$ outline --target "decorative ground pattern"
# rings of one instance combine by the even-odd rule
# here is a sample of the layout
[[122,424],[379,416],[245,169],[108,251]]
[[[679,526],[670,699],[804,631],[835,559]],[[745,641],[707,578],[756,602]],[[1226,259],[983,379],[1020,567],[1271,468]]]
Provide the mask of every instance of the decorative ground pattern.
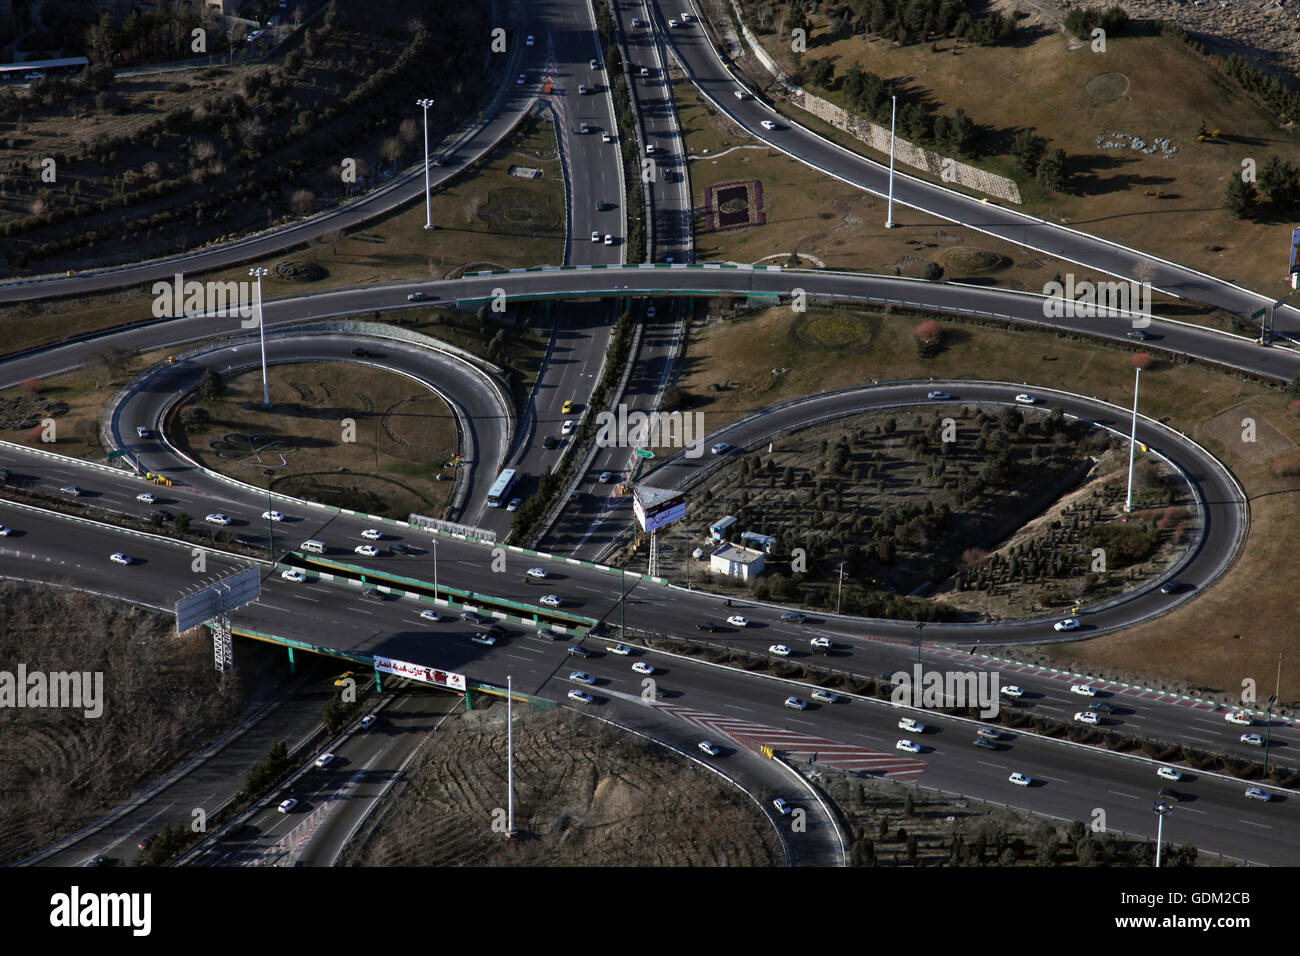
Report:
[[716,184],[705,188],[705,229],[710,232],[731,231],[764,224],[762,185],[760,180],[747,180]]

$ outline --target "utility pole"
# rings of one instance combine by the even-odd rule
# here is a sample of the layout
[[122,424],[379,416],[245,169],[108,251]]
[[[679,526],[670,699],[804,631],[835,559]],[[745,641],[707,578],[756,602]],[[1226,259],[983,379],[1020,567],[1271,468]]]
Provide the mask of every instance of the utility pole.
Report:
[[924,622],[918,622],[916,626],[917,632],[917,664],[921,664],[922,636]]
[[1137,415],[1141,368],[1135,368],[1135,382],[1133,411],[1130,444],[1130,455],[1128,481],[1125,511],[1127,513],[1132,512],[1132,493],[1134,460],[1136,444],[1136,435]]
[[513,701],[512,676],[508,675],[507,682],[507,689],[508,711],[507,715],[508,739],[508,822],[507,837],[511,838],[516,834],[513,822],[513,726],[512,707]]
[[1264,744],[1264,773],[1268,773],[1268,758],[1271,733],[1271,719],[1272,709],[1279,697],[1280,691],[1280,674],[1282,658],[1282,654],[1279,652],[1279,658],[1275,688],[1275,693],[1268,698],[1267,721]]
[[433,550],[434,598],[438,599],[438,592],[437,553],[437,544],[438,540],[436,533],[432,540]]
[[417,99],[417,105],[423,108],[424,128],[424,147],[426,194],[426,223],[424,228],[431,231],[434,227],[431,220],[431,201],[430,164],[428,138],[428,111],[435,101],[428,98]]
[[1161,865],[1162,841],[1162,829],[1164,816],[1172,812],[1173,807],[1161,801],[1156,801],[1153,806],[1154,811],[1157,815],[1158,819],[1157,842],[1157,849],[1155,867],[1159,868]]
[[890,170],[886,229],[893,229],[895,224],[892,218],[892,207],[894,187],[895,146],[896,113],[897,95],[892,96],[891,125]]
[[837,594],[837,615],[840,613],[842,601],[842,590],[845,561],[841,561],[839,568],[839,582]]

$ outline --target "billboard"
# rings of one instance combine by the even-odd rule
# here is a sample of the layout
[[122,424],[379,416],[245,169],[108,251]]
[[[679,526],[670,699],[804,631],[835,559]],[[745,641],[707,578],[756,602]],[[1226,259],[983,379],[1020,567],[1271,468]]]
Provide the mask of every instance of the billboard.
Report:
[[175,607],[177,633],[181,633],[259,599],[261,569],[256,566],[251,566],[203,587],[195,593],[180,599]]
[[464,675],[422,665],[394,660],[376,655],[373,659],[375,670],[419,681],[446,687],[462,692],[466,691],[466,679]]
[[654,531],[684,517],[686,506],[685,496],[682,492],[671,489],[661,489],[638,485],[633,491],[633,508],[638,527],[644,532]]

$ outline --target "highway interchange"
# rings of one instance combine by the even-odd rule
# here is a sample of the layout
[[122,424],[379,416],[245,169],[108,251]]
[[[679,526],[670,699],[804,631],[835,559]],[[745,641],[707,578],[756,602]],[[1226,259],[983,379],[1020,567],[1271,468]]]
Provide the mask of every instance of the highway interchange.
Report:
[[[483,369],[453,355],[391,340],[363,340],[391,367],[436,389],[453,405],[467,440],[466,505],[457,519],[505,534],[504,514],[484,508],[483,494],[502,462],[536,474],[570,449],[544,450],[538,439],[556,428],[564,400],[584,401],[599,373],[614,313],[599,298],[634,296],[643,336],[624,398],[632,408],[653,409],[674,371],[682,340],[680,296],[731,293],[787,301],[793,292],[850,302],[891,302],[1045,325],[1041,297],[992,289],[837,273],[689,266],[689,231],[677,229],[690,205],[688,175],[655,181],[653,267],[623,263],[624,244],[586,241],[623,218],[622,209],[597,211],[591,197],[623,192],[617,145],[575,130],[583,119],[614,129],[608,88],[586,3],[540,4],[523,30],[537,41],[510,54],[528,82],[503,84],[497,109],[455,146],[461,157],[487,152],[534,102],[542,76],[551,76],[571,203],[566,266],[294,295],[265,302],[269,361],[354,361],[355,335],[293,333],[293,326],[330,318],[420,307],[406,298],[416,291],[439,303],[476,304],[503,290],[511,302],[589,298],[557,322],[538,382],[524,409],[505,408]],[[574,669],[590,672],[599,713],[690,751],[699,738],[752,740],[782,733],[792,755],[836,741],[891,758],[886,772],[903,780],[1083,821],[1102,806],[1115,830],[1148,833],[1154,764],[1023,734],[995,753],[973,749],[969,723],[929,713],[923,753],[908,758],[893,751],[898,713],[889,706],[856,698],[795,713],[780,704],[797,687],[656,652],[614,656],[598,637],[582,640],[597,656],[582,661],[517,621],[511,637],[491,649],[469,642],[466,624],[422,622],[416,597],[366,599],[350,584],[320,580],[294,585],[266,564],[262,600],[235,615],[236,627],[356,659],[381,654],[453,669],[500,686],[508,673],[524,692],[563,701]],[[735,100],[736,82],[699,27],[670,33],[661,5],[617,3],[645,135],[666,142],[662,169],[686,168],[666,87],[666,56],[676,58],[702,93],[756,138],[876,194],[884,190],[881,167],[784,121],[772,132],[759,123],[773,114],[761,99]],[[0,572],[166,608],[197,583],[187,546],[0,502],[0,522],[19,531],[0,547]],[[494,571],[488,546],[443,536],[437,542],[439,583],[530,605],[541,591],[521,575],[528,566],[546,567],[567,610],[634,631],[694,636],[696,622],[726,617],[716,597],[559,558],[509,553],[507,574]],[[254,340],[220,346],[156,370],[149,384],[128,394],[109,424],[111,440],[147,468],[178,479],[154,504],[199,515],[217,509],[235,517],[234,532],[255,546],[266,543],[265,494],[221,479],[179,458],[159,429],[164,412],[209,366],[224,371],[256,364]],[[1176,573],[1197,589],[1166,597],[1154,585],[1083,615],[1088,635],[1125,627],[1191,600],[1230,566],[1245,532],[1248,512],[1234,481],[1208,454],[1161,424],[1143,420],[1138,440],[1180,463],[1206,502],[1204,536]],[[1203,774],[1186,786],[1196,795],[1178,814],[1179,840],[1260,863],[1287,863],[1297,855],[1296,799],[1261,804],[1242,799],[1243,784]],[[1128,276],[1150,257],[902,176],[895,193],[899,202],[1105,272]],[[782,625],[775,610],[753,607],[754,635],[720,631],[707,639],[758,649],[783,641],[802,653],[812,632],[835,639],[834,667],[867,676],[911,665],[914,625],[820,615],[815,625]],[[386,523],[383,555],[363,560],[350,552],[374,519],[280,502],[290,520],[275,529],[279,545],[317,537],[330,543],[336,561],[431,582],[431,536]],[[2,303],[86,293],[259,258],[299,242],[323,223],[310,223],[179,259],[0,287]],[[176,349],[234,332],[233,319],[192,317],[138,326],[0,361],[0,386],[77,368],[88,353],[114,343],[136,351]],[[629,526],[628,508],[592,475],[631,467],[630,448],[599,449],[581,481],[580,499],[565,509],[547,540],[553,552],[592,562]],[[49,493],[75,482],[97,507],[138,517],[151,509],[135,500],[144,480],[4,444],[0,460],[27,488]],[[1138,698],[1115,686],[1115,727],[1250,757],[1220,712],[1175,700]],[[887,384],[858,392],[814,397],[723,428],[710,436],[746,449],[793,425],[866,408],[925,405],[926,384]],[[1147,331],[1153,347],[1288,381],[1300,370],[1297,353],[1158,318]],[[988,668],[966,646],[1035,642],[1051,636],[1050,620],[969,627],[927,625],[922,658],[931,667]],[[1215,278],[1154,261],[1150,280],[1158,288],[1246,315],[1266,300]],[[414,174],[332,215],[328,229],[372,219],[418,196],[423,176]],[[1054,675],[1016,673],[1034,712],[1068,720],[1080,704]],[[1125,411],[1069,394],[1068,382],[1048,400],[1069,413],[1124,432]],[[765,797],[781,788],[768,767],[737,743],[723,752]],[[945,384],[959,402],[1008,403],[1015,386],[964,382]],[[651,660],[674,696],[647,704],[629,660]],[[648,476],[655,484],[687,484],[708,459],[667,461]],[[1058,327],[1122,341],[1127,326],[1118,320],[1052,319]],[[1280,721],[1271,730],[1276,759],[1294,766],[1300,733]],[[826,861],[827,823],[806,836],[806,860]],[[249,563],[214,552],[201,581]],[[349,765],[366,765],[379,748],[357,738]],[[1022,791],[1006,783],[1012,769],[1029,773],[1040,785]],[[1285,335],[1300,329],[1289,309],[1278,310],[1275,328]],[[128,551],[137,563],[121,568],[106,561],[112,551]],[[395,772],[405,751],[392,752],[383,772]],[[423,704],[399,695],[394,714]],[[631,28],[632,15],[654,20],[655,28]],[[393,543],[410,544],[422,553],[396,555]],[[83,848],[68,850],[61,863],[87,856]],[[140,424],[152,426],[156,437],[137,439]],[[577,81],[600,91],[577,94]],[[456,174],[440,166],[435,182]]]

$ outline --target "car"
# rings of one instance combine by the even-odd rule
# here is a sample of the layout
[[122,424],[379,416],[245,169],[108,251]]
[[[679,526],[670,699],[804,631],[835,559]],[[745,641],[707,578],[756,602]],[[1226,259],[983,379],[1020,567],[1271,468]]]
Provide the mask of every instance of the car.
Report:
[[[646,155],[655,155],[657,151],[657,148],[655,144],[648,144],[646,147]],[[642,75],[648,75],[646,70],[643,66],[642,71]]]
[[806,709],[808,704],[800,698],[795,696],[790,696],[785,699],[784,704],[785,707],[802,711]]
[[535,35],[527,35],[526,37],[525,44],[528,48],[534,46],[535,42]]
[[1178,592],[1182,586],[1178,580],[1171,580],[1163,584],[1159,589],[1160,593],[1167,595]]
[[369,599],[382,601],[386,599],[384,593],[378,589],[373,587],[364,587],[362,590],[362,595]]
[[[364,358],[370,356],[370,352],[366,349],[362,347],[354,347],[351,351],[352,356]],[[440,165],[436,161],[434,165]]]
[[838,695],[830,691],[823,689],[817,689],[810,694],[812,700],[822,703],[829,704],[834,704],[839,700]]
[[94,856],[85,863],[84,866],[94,868],[111,866],[113,862],[108,856],[100,854]]
[[1258,787],[1249,787],[1244,792],[1244,796],[1250,799],[1268,802],[1273,798],[1271,793]]
[[585,84],[579,84],[578,89],[578,95],[586,95],[588,91]]
[[33,71],[24,75],[24,79],[28,81],[38,81],[44,78],[43,72],[37,71]]
[[335,761],[336,755],[332,753],[323,754],[315,760],[315,766],[319,768],[325,768]]
[[898,728],[907,731],[918,734],[924,734],[926,731],[926,725],[920,723],[913,718],[905,717],[898,721]]
[[834,645],[830,638],[824,637],[815,637],[810,640],[810,646],[813,650],[828,651],[833,649]]
[[1078,619],[1072,618],[1067,618],[1054,624],[1054,629],[1059,632],[1073,631],[1078,629],[1081,625]]
[[559,596],[552,594],[548,594],[539,598],[539,603],[544,606],[555,608],[557,608],[561,606],[563,602]]
[[1015,396],[1015,402],[1019,404],[1030,405],[1034,405],[1037,403],[1037,399],[1032,395],[1025,393],[1020,393]]
[[638,673],[647,675],[651,675],[655,673],[655,668],[649,663],[639,661],[632,664],[632,670]]
[[307,579],[305,572],[300,569],[287,569],[281,573],[282,579],[294,583],[305,583]]
[[1016,699],[1022,697],[1024,693],[1023,689],[1015,685],[1008,685],[999,689],[999,695]]
[[1002,732],[996,728],[988,727],[981,727],[976,732],[978,737],[994,741],[1001,740],[1003,736]]
[[568,654],[584,658],[588,658],[592,657],[592,652],[586,648],[577,644],[569,646],[567,650]]
[[494,623],[490,626],[489,626],[486,633],[497,638],[504,638],[509,636],[510,632],[503,626],[499,623]]
[[1183,801],[1186,795],[1172,788],[1164,787],[1157,792],[1162,801],[1167,801],[1175,803],[1179,803]]
[[1088,697],[1096,697],[1096,691],[1092,686],[1084,684],[1072,684],[1069,689],[1071,693],[1081,696]]
[[590,238],[592,242],[601,242],[602,234],[597,230],[593,230]]
[[585,704],[593,704],[594,698],[590,695],[577,689],[571,689],[567,695],[568,699]]
[[521,73],[517,77],[516,81],[517,85],[524,85],[526,81],[526,74]]
[[212,513],[205,516],[205,522],[222,526],[226,526],[233,523],[231,518],[221,513]]
[[377,715],[371,714],[362,718],[359,724],[360,729],[367,730],[374,726],[378,719]]
[[60,491],[65,494],[72,496],[79,496],[83,493],[76,485],[65,485],[60,488]]
[[419,617],[423,620],[435,622],[440,622],[444,620],[444,615],[436,610],[430,609],[425,609],[420,612]]
[[720,751],[718,747],[713,744],[708,740],[698,742],[698,749],[707,755],[715,757],[719,755]]
[[728,451],[731,446],[725,442],[717,442],[711,448],[711,453],[715,455],[720,455]]
[[651,319],[655,318],[657,313],[655,305],[649,305],[646,310],[646,317]]
[[558,640],[564,637],[564,635],[550,628],[539,628],[535,636],[540,639],[549,640]]
[[143,503],[152,504],[156,502],[156,496],[149,492],[142,492],[136,496],[136,500]]
[[1239,739],[1241,743],[1247,744],[1253,746],[1259,747],[1263,746],[1263,739],[1259,734],[1253,733],[1248,733],[1246,734],[1242,734]]
[[775,130],[776,126],[775,123],[769,120],[763,120],[759,123],[763,128],[770,131]]
[[0,525],[0,537],[8,537],[12,533],[10,529],[6,526]]
[[669,18],[668,24],[670,28],[677,28],[679,24],[678,20],[674,18]]
[[548,572],[542,568],[535,567],[527,570],[526,574],[530,577],[540,579],[546,579],[548,576]]
[[616,654],[622,656],[629,656],[632,649],[621,643],[615,645],[606,647],[605,650],[609,653]]
[[739,100],[746,100],[751,98],[751,94],[744,90],[737,89],[733,91],[733,95]]
[[399,554],[416,555],[423,554],[424,552],[416,548],[400,543],[391,544],[390,550],[395,553]]
[[354,547],[354,553],[362,556],[371,557],[375,557],[379,555],[379,549],[372,545],[365,544]]
[[605,143],[613,143],[615,140],[613,134],[608,132],[602,132],[602,141]]
[[361,537],[368,540],[378,540],[382,539],[383,535],[382,531],[373,528],[363,530],[360,534]]
[[589,62],[589,68],[593,70],[599,70],[599,65],[597,59],[590,59]]
[[522,498],[516,497],[511,499],[506,508],[506,512],[516,512],[522,503]]
[[1031,778],[1024,774],[1019,772],[1013,772],[1009,777],[1009,782],[1019,786],[1026,787],[1030,786],[1033,782]]
[[682,23],[687,23],[691,22],[692,18],[691,14],[683,11],[680,15],[680,19]]
[[1088,710],[1103,714],[1111,714],[1115,713],[1117,709],[1114,705],[1104,701],[1099,701],[1088,704]]
[[783,816],[791,814],[793,807],[783,798],[778,797],[773,800],[773,805],[777,812]]
[[1100,715],[1093,711],[1084,711],[1075,713],[1073,718],[1076,722],[1093,725],[1098,725],[1100,722]]
[[567,415],[572,413],[575,407],[573,399],[571,399],[565,401],[562,406],[561,413]]
[[608,483],[612,478],[612,473],[608,471],[602,471],[598,477],[598,481],[601,483]]
[[1225,715],[1225,721],[1231,723],[1243,726],[1251,726],[1253,722],[1251,715],[1244,711],[1231,711]]
[[121,552],[116,552],[110,555],[110,560],[114,563],[122,565],[129,565],[133,562],[131,557]]
[[1145,341],[1148,335],[1141,329],[1132,329],[1125,333],[1127,337],[1138,341]]
[[491,618],[473,611],[466,611],[462,613],[462,620],[470,623],[479,624],[487,624],[491,622]]
[[607,246],[612,246],[614,242],[614,237],[610,234],[604,234],[603,244]]
[[558,440],[552,435],[543,436],[542,443],[543,448],[547,450],[554,450],[558,445]]
[[485,646],[495,646],[497,640],[495,636],[487,633],[472,633],[470,637],[471,642]]
[[1156,772],[1158,777],[1174,782],[1178,782],[1182,780],[1183,775],[1178,769],[1163,766],[1158,768]]
[[565,436],[569,435],[573,432],[575,424],[573,420],[565,420],[561,427],[561,434]]
[[151,834],[143,837],[137,844],[138,848],[142,850],[147,850],[152,844],[156,838],[156,834]]
[[777,656],[788,657],[791,655],[791,650],[788,646],[781,644],[774,644],[769,647],[769,653]]
[[144,426],[137,426],[136,430],[138,438],[146,439],[151,437],[150,429]]
[[901,739],[896,742],[895,749],[901,751],[912,753],[920,753],[922,749],[921,746],[912,741],[905,739]]
[[285,515],[278,511],[270,510],[268,511],[264,511],[261,516],[263,519],[275,522],[281,522],[285,520]]
[[424,301],[428,299],[428,295],[424,292],[420,291],[411,292],[407,297],[407,301]]
[[995,751],[998,749],[998,744],[992,740],[978,736],[971,741],[973,746],[983,749]]
[[631,22],[631,26],[635,28],[640,27],[644,24],[639,17],[633,17]]
[[800,612],[794,611],[788,611],[782,613],[779,618],[782,623],[796,623],[803,624],[806,620],[806,616]]
[[709,632],[715,632],[717,628],[716,624],[710,621],[702,621],[695,624],[696,629]]
[[568,679],[571,681],[589,685],[594,685],[595,679],[588,673],[580,671],[574,671],[569,674]]
[[286,814],[294,810],[297,806],[299,801],[295,798],[290,797],[282,801],[277,808],[280,813]]
[[727,618],[727,623],[733,626],[743,628],[748,627],[748,619],[741,615],[732,615]]
[[[642,77],[648,77],[650,74],[649,68],[642,66],[639,71],[639,75]],[[649,148],[647,152],[650,152]]]
[[927,398],[931,400],[946,400],[951,397],[949,394],[943,391],[934,390],[927,393]]

